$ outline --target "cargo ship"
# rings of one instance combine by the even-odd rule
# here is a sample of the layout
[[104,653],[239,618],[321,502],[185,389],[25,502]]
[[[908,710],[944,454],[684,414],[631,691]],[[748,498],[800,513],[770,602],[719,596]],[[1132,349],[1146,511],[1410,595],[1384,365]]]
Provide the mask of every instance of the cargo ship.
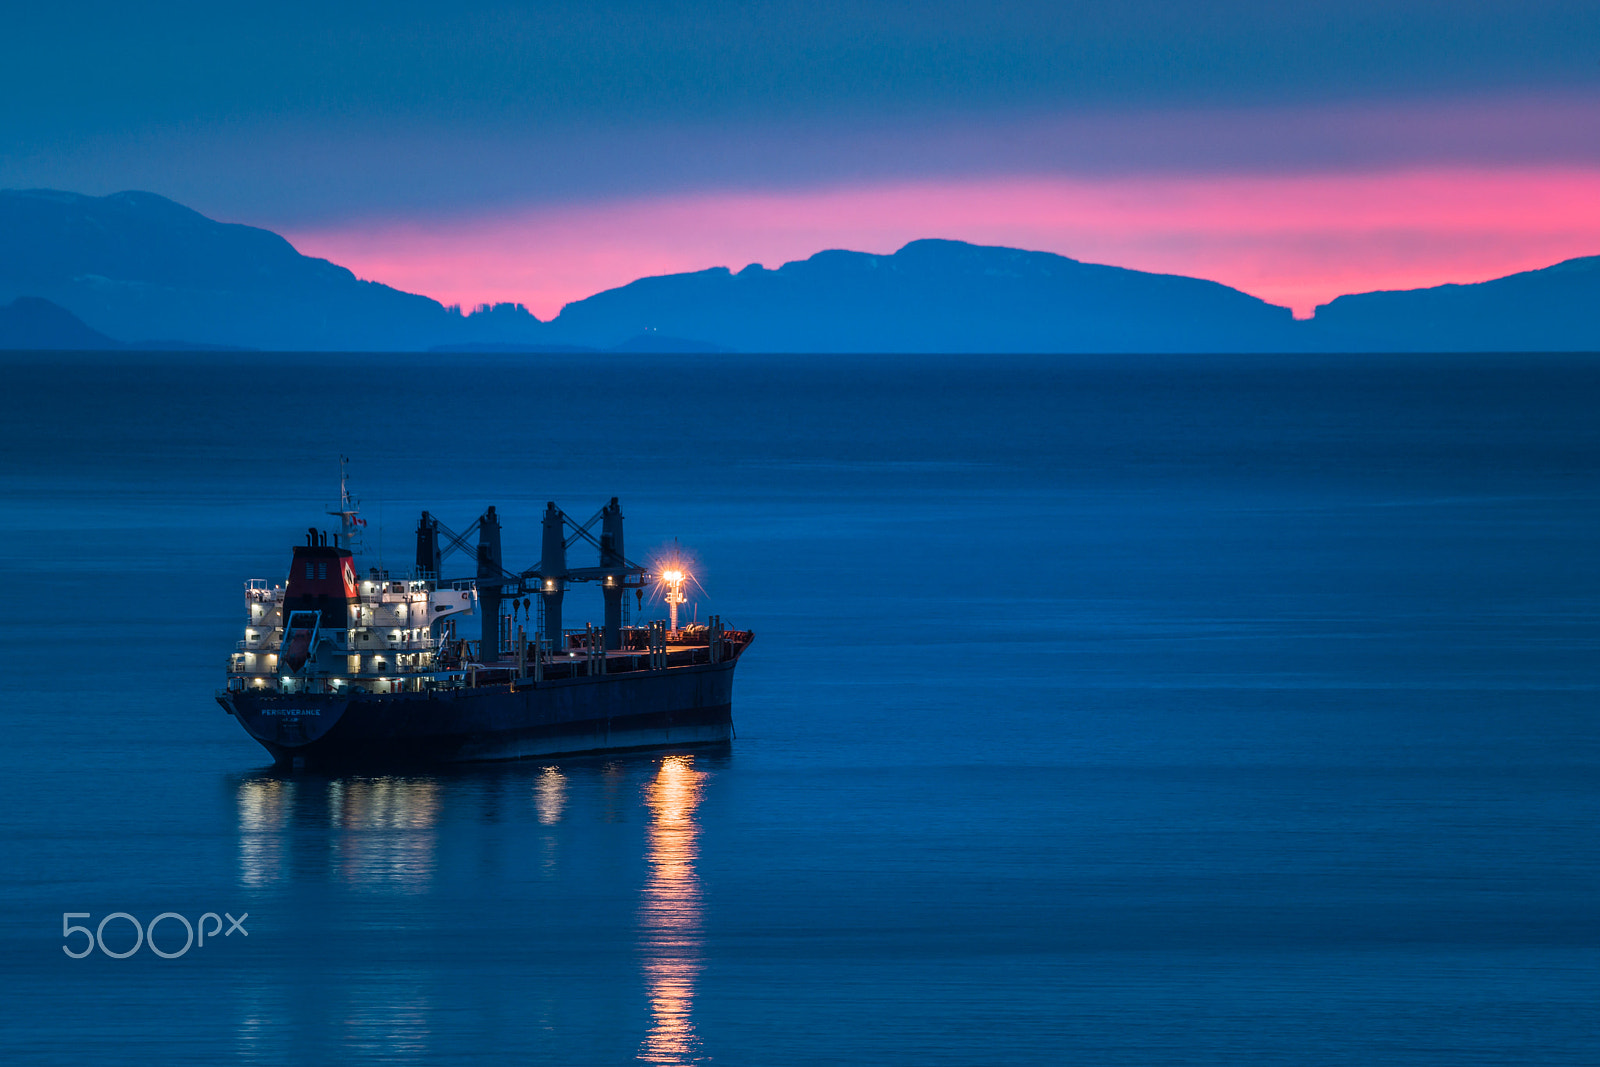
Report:
[[[362,563],[363,521],[342,475],[337,531],[308,528],[282,583],[255,578],[244,583],[245,633],[228,660],[226,687],[217,692],[218,703],[281,765],[296,769],[431,764],[724,743],[732,739],[732,687],[735,667],[754,634],[724,626],[719,616],[680,625],[679,610],[693,576],[676,559],[644,568],[624,555],[622,511],[616,497],[581,524],[550,501],[542,518],[542,556],[535,566],[515,572],[502,566],[500,522],[492,506],[459,535],[425,511],[418,522],[415,566],[402,575]],[[598,584],[604,603],[602,625],[563,629],[562,603],[569,583]],[[628,596],[642,609],[647,590],[668,608],[669,618],[633,624]],[[476,559],[472,573],[448,580],[440,565],[455,551]],[[566,551],[581,540],[597,550],[597,566],[569,568]]]

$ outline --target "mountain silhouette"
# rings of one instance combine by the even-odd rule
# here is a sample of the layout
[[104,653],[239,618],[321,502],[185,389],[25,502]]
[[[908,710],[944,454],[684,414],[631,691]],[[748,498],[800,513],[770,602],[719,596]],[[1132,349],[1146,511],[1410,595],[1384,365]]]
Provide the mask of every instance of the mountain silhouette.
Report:
[[1342,296],[1317,308],[1314,323],[1318,343],[1337,350],[1454,351],[1600,351],[1600,256],[1590,256],[1475,284],[1450,284],[1408,291],[1386,291]]
[[89,327],[71,313],[48,300],[36,297],[19,297],[7,305],[0,306],[0,349],[26,349],[45,350],[58,349],[103,350],[123,347],[119,342]]
[[287,240],[264,229],[218,222],[155,194],[129,191],[101,197],[45,190],[0,192],[0,303],[21,296],[45,297],[108,336],[126,338],[156,337],[267,349],[417,349],[452,340],[523,340],[537,330],[537,319],[498,308],[494,328],[476,330],[468,319],[428,298],[360,279],[343,267],[298,253]]
[[499,304],[464,315],[431,299],[358,278],[346,268],[298,253],[288,241],[265,229],[217,222],[153,193],[126,192],[100,198],[50,190],[0,191],[0,307],[19,298],[43,299],[75,317],[83,332],[35,302],[7,309],[9,337],[36,336],[42,346],[118,347],[114,339],[173,338],[119,347],[244,347],[271,350],[414,350],[591,354],[623,352],[670,356],[709,352],[1170,352],[1395,350],[1600,350],[1600,257],[1583,258],[1483,283],[1343,296],[1319,308],[1312,322],[1295,322],[1287,310],[1216,282],[1081,262],[1055,254],[940,240],[915,240],[889,256],[833,249],[769,270],[759,264],[645,278],[574,302],[545,324],[517,304]]
[[550,325],[550,335],[610,347],[647,333],[694,338],[743,352],[1062,352],[1279,350],[1296,345],[1291,312],[1215,282],[1084,263],[1058,255],[943,240],[918,240],[887,256],[828,250],[770,271],[756,264],[734,273],[724,268],[644,279],[567,305]]

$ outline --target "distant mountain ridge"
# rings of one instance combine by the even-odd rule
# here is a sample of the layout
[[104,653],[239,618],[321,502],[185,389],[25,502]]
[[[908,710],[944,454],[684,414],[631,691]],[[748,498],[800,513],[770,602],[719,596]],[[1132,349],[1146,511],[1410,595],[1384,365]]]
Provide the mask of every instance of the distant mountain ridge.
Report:
[[1420,290],[1375,292],[1342,296],[1317,308],[1313,325],[1325,343],[1341,349],[1423,351],[1600,351],[1600,256],[1588,256],[1484,282],[1469,284],[1448,284]]
[[[217,222],[153,193],[125,192],[99,198],[48,190],[0,191],[0,304],[19,296],[42,297],[66,309],[94,329],[116,339],[158,338],[267,349],[416,349],[450,339],[501,340],[495,333],[517,333],[523,321],[501,322],[478,338],[470,320],[430,299],[357,278],[345,268],[298,253],[285,238],[264,229]],[[524,311],[520,317],[535,328],[538,321]]]
[[65,350],[138,350],[161,351],[188,350],[242,350],[243,346],[159,339],[122,342],[90,328],[69,311],[44,298],[34,297],[18,297],[7,305],[0,305],[0,349]]
[[0,305],[0,349],[57,349],[102,350],[122,347],[121,343],[89,327],[69,312],[48,300],[37,297],[18,297],[8,304]]
[[[100,198],[50,190],[0,191],[0,310],[0,347],[81,347],[89,344],[315,350],[519,351],[538,354],[620,351],[686,355],[697,352],[1099,352],[1600,350],[1600,256],[1476,284],[1343,296],[1319,308],[1312,322],[1296,322],[1287,310],[1216,282],[1080,262],[1064,256],[944,240],[915,240],[890,256],[831,249],[770,271],[758,264],[646,278],[571,303],[550,323],[541,322],[519,305],[503,304],[464,315],[431,299],[358,278],[346,268],[298,253],[288,241],[264,229],[215,221],[155,194],[129,191]],[[80,331],[32,300],[62,308]]]
[[1292,342],[1291,312],[1215,282],[1083,263],[1059,255],[938,240],[918,240],[887,257],[847,251],[826,251],[771,271],[754,264],[735,274],[725,268],[645,279],[567,305],[549,327],[554,336],[614,343],[643,329],[708,340],[745,352],[844,352],[1157,351],[1274,350]]

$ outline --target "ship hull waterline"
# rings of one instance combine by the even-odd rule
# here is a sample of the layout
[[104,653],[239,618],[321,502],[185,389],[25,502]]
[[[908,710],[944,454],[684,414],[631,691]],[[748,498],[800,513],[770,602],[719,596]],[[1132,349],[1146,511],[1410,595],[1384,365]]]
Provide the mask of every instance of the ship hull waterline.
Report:
[[219,695],[219,703],[280,765],[311,768],[458,763],[723,743],[732,739],[731,694],[735,660],[670,669],[398,694],[299,694],[247,689]]

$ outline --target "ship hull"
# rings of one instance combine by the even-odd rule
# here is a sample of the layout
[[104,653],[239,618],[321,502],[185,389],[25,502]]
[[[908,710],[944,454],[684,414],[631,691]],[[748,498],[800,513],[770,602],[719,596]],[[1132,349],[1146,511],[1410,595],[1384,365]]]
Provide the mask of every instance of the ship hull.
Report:
[[286,694],[269,691],[236,691],[219,696],[219,702],[280,764],[312,768],[456,763],[726,742],[732,738],[731,695],[735,661],[682,668],[442,690],[412,694]]

